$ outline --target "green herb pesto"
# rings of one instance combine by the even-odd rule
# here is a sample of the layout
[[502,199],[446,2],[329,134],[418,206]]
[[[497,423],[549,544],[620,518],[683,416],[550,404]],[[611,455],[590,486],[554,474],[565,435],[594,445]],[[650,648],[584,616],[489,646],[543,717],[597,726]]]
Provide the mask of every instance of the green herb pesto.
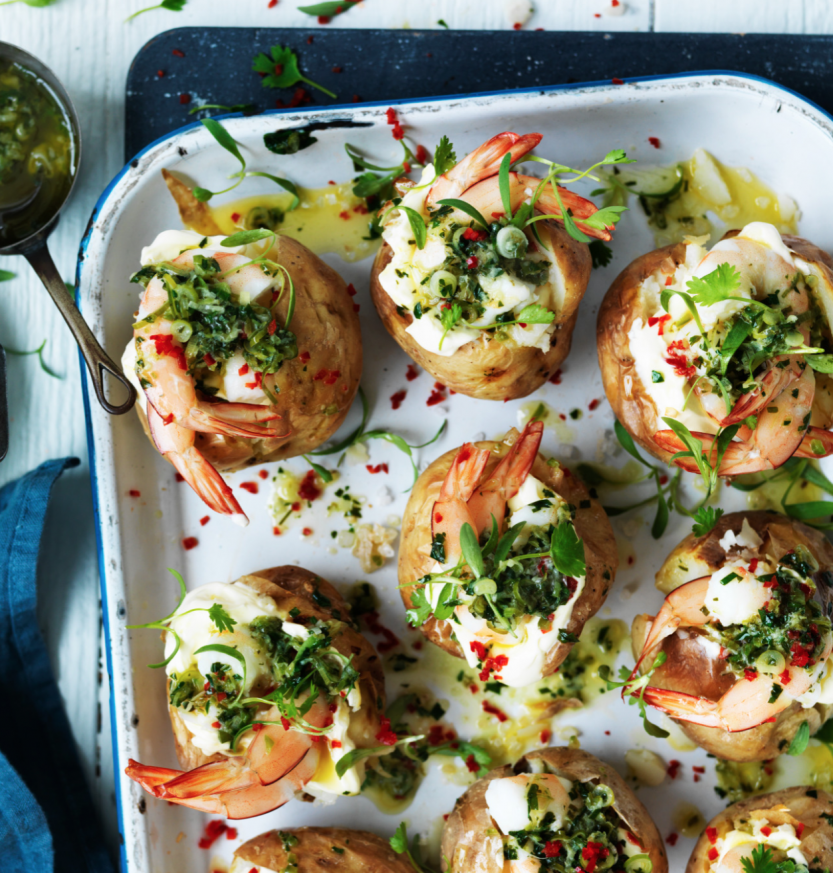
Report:
[[627,828],[613,808],[615,798],[612,790],[602,783],[574,782],[569,790],[570,806],[560,823],[552,811],[545,811],[550,799],[544,786],[532,782],[527,790],[527,803],[530,822],[526,828],[504,836],[504,860],[516,860],[529,855],[538,860],[542,871],[598,870],[622,871],[628,856],[625,851],[625,840],[620,830]]
[[[211,257],[194,255],[192,268],[182,267],[168,262],[145,267],[133,275],[131,281],[145,286],[156,277],[163,283],[168,295],[168,306],[145,319],[150,322],[159,317],[173,322],[174,337],[184,346],[188,372],[199,377],[221,369],[226,361],[239,352],[254,373],[264,375],[276,373],[285,361],[297,357],[298,349],[295,334],[284,326],[278,324],[272,309],[278,295],[268,290],[255,301],[243,302],[233,295],[217,261]],[[281,276],[281,268],[267,260],[257,265],[268,275]]]
[[17,64],[0,62],[0,204],[24,203],[31,197],[31,203],[6,215],[0,227],[0,246],[8,245],[25,238],[39,229],[59,208],[68,194],[76,168],[75,146],[69,122],[52,92],[36,75]]
[[[760,574],[756,577],[770,587],[771,597],[766,606],[747,622],[723,627],[717,623],[706,624],[706,634],[727,651],[726,662],[739,677],[749,670],[780,674],[787,666],[811,669],[816,665],[831,631],[831,620],[823,615],[821,604],[816,597],[817,564],[806,548],[800,545],[793,552],[782,557],[773,573]],[[827,585],[831,583],[831,574],[825,573]]]

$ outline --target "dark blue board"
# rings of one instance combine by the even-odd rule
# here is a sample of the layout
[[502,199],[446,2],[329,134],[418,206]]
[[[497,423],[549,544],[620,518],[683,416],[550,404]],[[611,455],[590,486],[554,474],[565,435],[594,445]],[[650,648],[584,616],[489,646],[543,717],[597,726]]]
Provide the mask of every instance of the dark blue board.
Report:
[[275,44],[291,47],[298,53],[303,74],[339,95],[335,102],[314,88],[307,91],[317,105],[414,98],[708,70],[731,70],[763,76],[799,92],[833,114],[833,36],[743,34],[605,33],[563,32],[358,30],[319,28],[312,29],[180,28],[162,33],[139,50],[128,74],[126,108],[126,160],[153,141],[196,118],[180,94],[224,105],[254,103],[261,110],[275,108],[275,100],[290,101],[293,89],[278,91],[262,87],[259,75],[251,70],[253,56]]

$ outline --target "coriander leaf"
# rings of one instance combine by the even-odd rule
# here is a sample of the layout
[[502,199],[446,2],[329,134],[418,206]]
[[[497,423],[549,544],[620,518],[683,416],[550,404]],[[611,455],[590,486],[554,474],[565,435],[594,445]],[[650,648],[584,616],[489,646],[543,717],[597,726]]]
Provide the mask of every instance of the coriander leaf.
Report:
[[452,145],[447,136],[444,135],[440,140],[435,151],[433,162],[435,171],[438,176],[442,175],[449,171],[457,162],[456,154]]
[[237,623],[220,603],[214,603],[208,610],[208,615],[220,632],[230,632]]
[[624,150],[620,149],[616,149],[609,152],[601,162],[596,166],[601,166],[613,164],[632,163],[636,163],[635,159],[628,159]]
[[516,315],[515,322],[523,324],[551,324],[555,318],[555,313],[548,310],[539,304],[530,304],[524,308],[521,312]]
[[318,141],[317,137],[312,136],[308,128],[296,128],[298,129],[278,130],[264,135],[264,144],[267,149],[278,155],[291,155],[308,148]]
[[403,821],[399,825],[395,833],[390,839],[391,848],[398,854],[404,854],[408,849],[407,827]]
[[696,537],[704,536],[713,529],[719,519],[724,513],[723,509],[710,506],[700,506],[693,515],[694,521],[692,531]]
[[810,732],[809,723],[805,720],[801,724],[788,749],[788,754],[792,756],[797,756],[802,754],[805,750],[809,742]]
[[[182,11],[188,0],[163,0],[159,4],[139,10],[128,17],[125,21],[129,21],[144,13],[157,9],[165,9],[169,11]],[[23,0],[27,5],[43,7],[51,4],[54,0]]]
[[568,521],[563,521],[553,529],[550,551],[550,556],[557,570],[561,573],[568,576],[586,576],[586,566],[584,554],[584,543],[576,534],[573,524]]
[[612,249],[601,240],[592,240],[588,246],[591,256],[592,268],[606,267],[610,262],[612,258]]
[[615,225],[621,218],[621,213],[628,210],[626,206],[608,206],[602,208],[588,217],[581,219],[582,225],[595,229],[602,230],[608,229]]
[[253,71],[263,74],[262,85],[266,87],[277,88],[289,88],[301,81],[323,92],[335,100],[337,95],[302,75],[299,69],[297,56],[292,49],[278,45],[273,45],[270,50],[270,54],[260,53],[254,58]]
[[479,211],[473,206],[465,201],[453,198],[448,198],[437,201],[438,205],[447,205],[459,210],[467,214],[481,225],[483,228],[488,230],[489,224]]
[[741,280],[740,272],[732,265],[721,262],[715,270],[703,277],[694,277],[688,281],[687,288],[696,303],[708,306],[729,299],[740,288]]
[[751,857],[745,857],[741,858],[741,865],[744,873],[781,873],[782,867],[775,862],[773,850],[762,844],[760,844],[752,850]]
[[4,270],[0,270],[0,282],[8,281],[16,277],[16,274],[10,271]]
[[411,595],[411,599],[412,607],[406,611],[406,616],[409,623],[412,627],[418,627],[424,624],[433,613],[433,608],[426,596],[424,587],[419,587],[414,590]]
[[448,620],[452,616],[454,609],[458,602],[456,598],[455,587],[452,583],[446,583],[441,590],[438,600],[437,606],[434,608],[433,613],[436,619],[440,621]]
[[478,579],[483,577],[485,570],[481,550],[475,534],[471,525],[467,522],[462,525],[459,537],[463,557],[466,563]]

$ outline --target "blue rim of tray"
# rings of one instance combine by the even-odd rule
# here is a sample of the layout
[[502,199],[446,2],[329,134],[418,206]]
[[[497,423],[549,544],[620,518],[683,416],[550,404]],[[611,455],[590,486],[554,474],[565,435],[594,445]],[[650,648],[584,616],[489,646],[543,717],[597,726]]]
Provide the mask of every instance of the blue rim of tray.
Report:
[[[102,527],[98,493],[98,483],[89,391],[84,358],[79,349],[79,358],[84,406],[94,514],[96,526],[96,546],[99,569],[107,668],[110,688],[109,702],[116,802],[119,826],[119,858],[121,871],[129,873],[124,838],[124,805],[121,793],[121,766],[118,744],[118,727],[113,689],[113,665],[105,566],[102,542]],[[336,104],[304,110],[300,113],[350,113],[368,108],[467,100],[488,97],[505,97],[513,94],[548,93],[610,86],[614,84],[610,79],[585,82],[447,95],[432,97],[404,98],[355,104]],[[128,161],[114,177],[97,200],[80,245],[76,269],[76,304],[83,315],[79,291],[87,250],[96,220],[112,192],[136,161],[158,146],[189,131],[203,127],[199,120],[178,128],[148,144]],[[624,78],[619,88],[634,83],[652,82],[701,77],[729,77],[761,83],[791,95],[833,122],[832,114],[799,92],[761,76],[729,70],[718,69]],[[297,109],[267,109],[257,116],[280,116],[299,113]],[[212,116],[218,120],[245,117],[242,112]]]

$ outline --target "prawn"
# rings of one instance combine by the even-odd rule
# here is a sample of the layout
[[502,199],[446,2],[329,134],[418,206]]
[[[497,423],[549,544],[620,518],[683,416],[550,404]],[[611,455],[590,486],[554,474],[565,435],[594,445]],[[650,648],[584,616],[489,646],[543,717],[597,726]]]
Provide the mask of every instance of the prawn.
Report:
[[445,534],[446,563],[455,565],[461,556],[460,532],[464,524],[469,523],[478,538],[484,530],[491,528],[491,519],[493,515],[500,530],[504,521],[507,501],[517,493],[528,475],[536,456],[543,432],[543,422],[533,420],[529,422],[518,440],[514,443],[486,481],[481,484],[481,478],[490,454],[488,450],[476,448],[468,442],[459,449],[443,482],[439,497],[432,509],[432,535]]
[[[487,218],[497,218],[505,214],[498,178],[501,161],[509,153],[513,163],[532,151],[541,142],[542,134],[519,135],[511,132],[503,132],[493,137],[473,151],[435,181],[429,190],[426,200],[428,206],[433,207],[441,200],[449,198],[461,199],[478,209]],[[557,186],[558,196],[554,193],[552,185],[546,185],[535,203],[536,211],[557,220],[563,216],[563,209],[569,210],[579,228],[588,235],[599,239],[611,240],[610,228],[600,229],[587,226],[582,222],[599,210],[592,202],[561,186]],[[512,172],[508,176],[512,213],[523,203],[530,200],[543,181],[537,178]]]
[[[818,428],[808,433],[807,427],[815,395],[815,374],[800,355],[779,355],[768,361],[763,375],[750,390],[739,397],[728,414],[724,413],[718,394],[694,387],[707,414],[722,427],[744,423],[749,416],[758,416],[754,430],[745,425],[739,433],[741,438],[728,444],[717,471],[720,476],[733,476],[776,469],[801,450],[800,457],[819,457],[829,453],[828,446],[833,450],[833,439],[820,436]],[[724,263],[740,272],[742,288],[753,296],[767,294],[770,288],[789,283],[795,270],[778,252],[752,239],[735,238],[721,241],[701,261],[693,275],[700,277],[707,275]],[[792,315],[801,315],[809,309],[807,292],[791,286],[782,294]],[[686,450],[686,446],[672,430],[659,430],[652,437],[659,447],[671,454]],[[716,436],[695,431],[692,436],[701,441],[704,453],[713,469],[717,461]],[[695,458],[675,458],[676,465],[690,472],[699,472]],[[812,451],[810,444],[813,440],[824,449],[820,454]],[[809,338],[807,327],[801,329],[805,343]]]
[[[803,667],[785,666],[785,670],[776,677],[757,672],[754,678],[738,680],[718,701],[677,691],[651,686],[629,692],[676,719],[731,732],[747,731],[774,718],[811,687],[819,670],[810,671]],[[684,584],[667,595],[658,615],[653,619],[631,678],[635,678],[644,661],[655,652],[663,640],[681,628],[703,628],[710,619],[706,605],[710,577],[702,577]],[[749,594],[756,599],[754,607],[762,610],[769,597],[767,590],[753,590]],[[823,666],[833,650],[833,635],[829,635],[817,663]],[[770,702],[776,680],[782,691],[774,702]]]
[[[309,734],[282,726],[278,710],[274,707],[266,713],[245,754],[207,763],[187,772],[144,765],[131,759],[125,773],[156,797],[203,811],[223,815],[232,819],[256,816],[282,806],[314,776],[320,755]],[[306,716],[306,721],[319,729],[326,723],[328,707],[319,698]]]
[[[250,403],[209,402],[198,397],[194,378],[187,370],[184,348],[174,334],[173,323],[160,314],[168,304],[168,295],[161,279],[155,276],[148,284],[140,304],[134,334],[138,357],[137,372],[141,379],[147,401],[148,426],[155,446],[210,508],[219,513],[233,516],[234,520],[246,525],[248,521],[231,489],[195,445],[197,432],[255,439],[284,436],[267,423],[281,418],[270,406]],[[224,271],[224,279],[234,294],[248,293],[252,300],[269,288],[273,280],[240,254],[216,252],[212,255]],[[193,266],[194,251],[187,251],[173,261],[173,265],[188,268]]]

